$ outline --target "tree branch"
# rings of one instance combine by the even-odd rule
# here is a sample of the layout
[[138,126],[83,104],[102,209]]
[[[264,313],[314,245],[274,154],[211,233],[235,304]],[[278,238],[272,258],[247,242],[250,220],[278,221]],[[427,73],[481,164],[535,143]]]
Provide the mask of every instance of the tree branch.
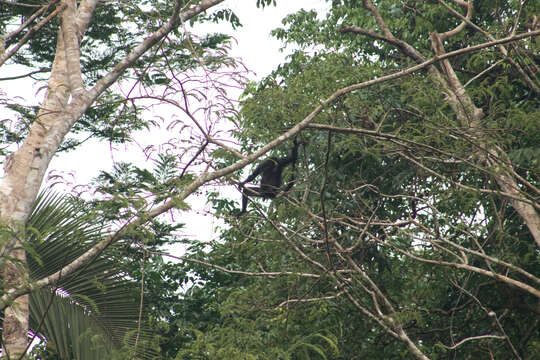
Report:
[[466,338],[460,341],[454,345],[452,346],[448,346],[441,343],[439,343],[439,345],[445,348],[450,350],[454,350],[458,347],[469,341],[479,340],[489,338],[499,339],[503,340],[507,338],[505,336],[493,335],[481,335],[479,336],[475,336]]
[[228,269],[224,267],[204,261],[196,259],[189,258],[176,256],[166,253],[159,252],[146,250],[147,252],[152,254],[159,255],[172,258],[179,261],[196,263],[202,265],[224,272],[232,274],[251,276],[262,277],[294,276],[312,278],[320,279],[320,275],[308,273],[291,272],[287,271],[273,272],[252,272]]

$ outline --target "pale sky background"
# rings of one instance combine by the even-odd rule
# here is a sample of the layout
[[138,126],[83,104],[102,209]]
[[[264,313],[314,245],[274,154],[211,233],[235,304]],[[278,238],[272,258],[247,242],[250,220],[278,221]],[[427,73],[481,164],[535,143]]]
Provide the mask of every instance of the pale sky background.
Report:
[[[256,74],[251,76],[253,80],[260,79],[268,74],[279,65],[292,50],[288,48],[283,54],[279,50],[282,46],[281,42],[270,37],[270,31],[282,26],[281,21],[283,17],[302,8],[306,10],[316,9],[319,14],[325,13],[331,5],[322,0],[277,0],[277,7],[270,6],[263,9],[255,7],[256,0],[227,0],[222,6],[232,8],[244,26],[233,30],[229,24],[204,25],[204,29],[211,29],[210,32],[221,32],[230,34],[236,39],[231,50],[232,56],[241,58],[245,66]],[[117,146],[114,151],[104,142],[91,141],[76,150],[56,156],[50,164],[49,171],[62,173],[65,180],[71,180],[72,184],[87,184],[94,177],[98,175],[99,170],[112,170],[113,162],[121,160],[130,155],[135,155],[143,159],[142,155],[138,149]],[[186,236],[195,237],[205,242],[215,236],[214,232],[215,224],[211,216],[202,216],[206,211],[204,197],[189,197],[188,202],[193,206],[193,211],[182,212],[181,217],[173,220],[186,223]],[[37,90],[44,84],[34,84],[31,79],[27,81],[0,81],[0,90],[4,91],[9,96],[18,95],[31,102],[32,97],[42,97],[44,92]],[[6,76],[12,76],[18,72],[11,67],[3,65],[0,69],[0,78]],[[240,201],[240,194],[235,194],[235,189],[231,189],[234,197]],[[196,25],[195,32],[201,34],[200,25]],[[24,74],[27,70],[21,69],[20,73]]]

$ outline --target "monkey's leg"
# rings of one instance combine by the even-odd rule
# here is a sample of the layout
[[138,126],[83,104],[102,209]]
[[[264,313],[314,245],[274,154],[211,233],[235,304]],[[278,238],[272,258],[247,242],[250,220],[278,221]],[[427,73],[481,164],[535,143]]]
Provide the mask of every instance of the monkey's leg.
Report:
[[264,196],[259,192],[259,187],[243,187],[242,196],[242,209],[240,213],[236,216],[238,217],[244,213],[246,212],[248,201],[248,197],[251,196],[256,197],[260,197]]

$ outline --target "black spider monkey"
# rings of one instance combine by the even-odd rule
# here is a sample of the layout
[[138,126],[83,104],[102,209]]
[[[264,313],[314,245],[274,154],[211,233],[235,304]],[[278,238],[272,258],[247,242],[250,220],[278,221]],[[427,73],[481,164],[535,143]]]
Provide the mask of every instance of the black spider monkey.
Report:
[[[281,159],[274,157],[268,158],[255,168],[255,169],[240,185],[242,189],[242,210],[237,214],[237,218],[246,212],[247,205],[249,196],[256,197],[261,197],[265,199],[275,198],[281,191],[285,192],[290,190],[294,184],[295,178],[295,167],[298,156],[298,148],[299,144],[296,138],[294,138],[292,151],[290,155]],[[290,164],[293,164],[293,169],[290,182],[281,190],[282,182],[282,177],[283,169]],[[246,187],[245,184],[255,179],[259,174],[263,174],[261,176],[260,186],[252,186]]]

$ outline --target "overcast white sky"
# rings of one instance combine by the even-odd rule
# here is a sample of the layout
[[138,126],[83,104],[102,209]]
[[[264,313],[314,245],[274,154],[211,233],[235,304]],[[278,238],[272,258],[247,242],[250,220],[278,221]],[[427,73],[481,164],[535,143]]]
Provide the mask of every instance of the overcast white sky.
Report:
[[279,64],[283,59],[286,54],[279,53],[279,48],[283,45],[277,40],[270,37],[270,31],[278,27],[282,26],[281,21],[286,15],[297,11],[301,9],[309,10],[314,9],[320,14],[326,12],[331,5],[323,0],[277,0],[277,7],[267,7],[263,9],[257,9],[255,5],[256,0],[228,0],[225,3],[236,12],[244,26],[237,31],[235,36],[238,41],[238,45],[233,50],[234,55],[240,56],[244,59],[246,64],[250,69],[255,71],[259,77],[265,76]]
[[[280,64],[291,51],[283,53],[278,51],[282,45],[279,41],[270,37],[270,30],[282,26],[281,21],[283,17],[302,8],[307,10],[316,9],[318,13],[323,13],[331,6],[323,0],[277,0],[278,7],[255,8],[256,0],[226,0],[223,6],[232,8],[244,26],[233,30],[228,24],[207,25],[212,31],[228,33],[234,36],[237,42],[233,46],[231,54],[235,57],[240,57],[247,68],[255,73],[257,79],[264,77]],[[127,149],[118,148],[114,152],[104,143],[90,142],[78,150],[62,154],[54,158],[49,169],[59,171],[64,174],[73,174],[72,183],[84,184],[97,175],[99,170],[111,170],[114,161],[120,160]],[[43,84],[36,85],[28,81],[18,81],[0,82],[0,89],[10,96],[18,95],[24,97],[30,102]],[[200,226],[201,216],[190,212],[186,218],[177,219],[190,225],[188,231],[202,240],[208,240],[212,235],[212,224]],[[0,70],[0,77],[13,76],[16,71],[8,66],[2,66]],[[202,198],[189,201],[197,210],[203,210]],[[21,69],[20,74],[25,73],[25,69]],[[43,90],[38,94],[43,96]],[[205,216],[206,221],[212,221]]]

